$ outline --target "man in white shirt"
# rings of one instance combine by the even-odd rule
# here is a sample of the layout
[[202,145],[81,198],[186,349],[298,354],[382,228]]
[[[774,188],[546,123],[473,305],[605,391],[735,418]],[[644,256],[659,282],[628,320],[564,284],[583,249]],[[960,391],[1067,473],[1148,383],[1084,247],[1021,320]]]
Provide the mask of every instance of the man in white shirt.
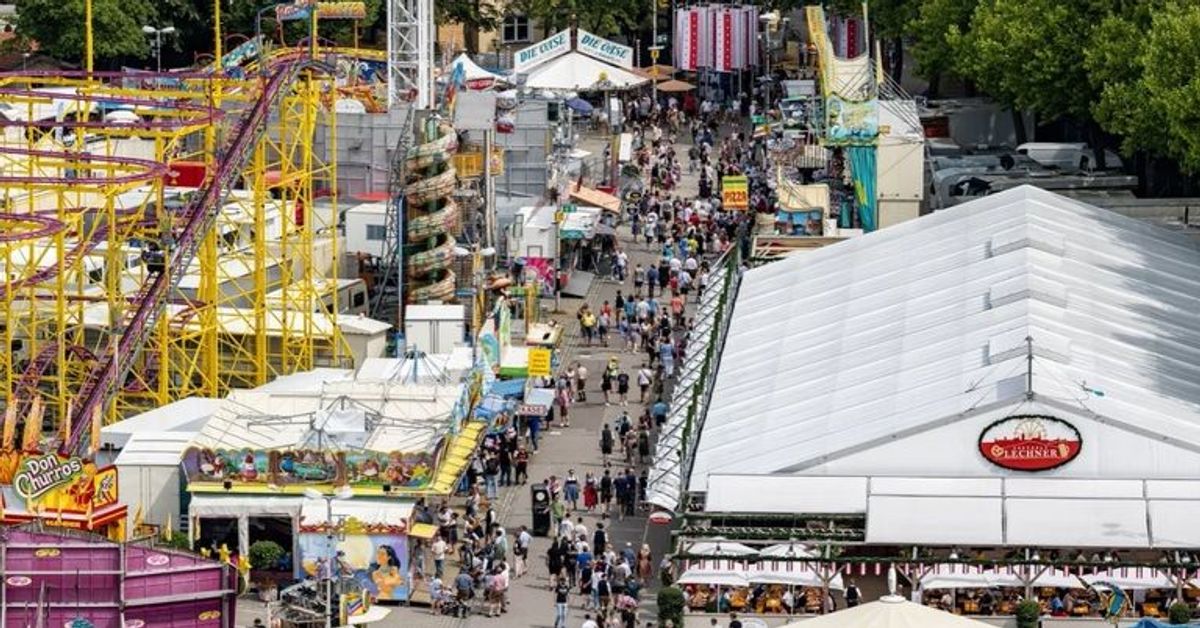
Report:
[[590,614],[585,614],[585,621],[581,624],[581,628],[599,628],[598,624],[592,618]]
[[516,558],[515,565],[515,577],[519,578],[527,572],[527,560],[532,538],[526,526],[522,525],[516,540],[516,546],[514,554]]
[[435,578],[443,578],[444,566],[448,545],[442,536],[439,535],[433,542],[430,548],[432,553],[435,566]]
[[574,532],[576,539],[581,537],[585,539],[588,538],[588,529],[584,522],[582,517],[578,517],[576,523],[574,527]]

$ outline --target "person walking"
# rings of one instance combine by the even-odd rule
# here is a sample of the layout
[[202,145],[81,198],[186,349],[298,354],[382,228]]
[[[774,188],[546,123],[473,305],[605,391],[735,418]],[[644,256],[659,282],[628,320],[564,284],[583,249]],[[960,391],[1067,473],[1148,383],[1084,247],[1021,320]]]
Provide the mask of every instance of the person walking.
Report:
[[570,592],[570,588],[565,579],[560,579],[554,587],[555,603],[555,615],[554,628],[567,628],[567,618],[569,606]]

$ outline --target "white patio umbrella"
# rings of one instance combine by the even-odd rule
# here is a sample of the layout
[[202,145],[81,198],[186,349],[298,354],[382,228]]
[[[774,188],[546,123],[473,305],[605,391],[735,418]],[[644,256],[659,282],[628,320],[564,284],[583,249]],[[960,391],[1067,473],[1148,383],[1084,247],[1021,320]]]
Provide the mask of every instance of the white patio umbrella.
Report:
[[700,585],[724,587],[749,587],[749,581],[742,572],[725,570],[710,570],[697,568],[685,571],[676,582],[685,585]]
[[685,553],[689,554],[716,557],[734,557],[753,556],[759,554],[757,550],[741,543],[733,542],[720,538],[715,538],[710,541],[702,541],[691,544],[687,549]]
[[1083,580],[1089,584],[1094,585],[1099,582],[1109,582],[1125,590],[1166,589],[1176,589],[1176,583],[1162,571],[1157,569],[1142,569],[1140,575],[1137,569],[1131,569],[1125,568],[1083,576]]
[[810,566],[795,562],[790,570],[782,564],[763,561],[750,566],[745,572],[747,579],[754,584],[775,584],[792,586],[821,588],[826,586],[833,590],[844,590],[844,584],[840,574],[834,574],[827,585],[822,579],[820,574]]
[[888,595],[876,601],[787,625],[783,628],[989,628],[990,624],[960,616],[911,602],[897,595]]
[[807,546],[799,543],[790,542],[772,545],[762,549],[758,552],[761,557],[778,557],[782,558],[791,557],[815,557],[819,555]]

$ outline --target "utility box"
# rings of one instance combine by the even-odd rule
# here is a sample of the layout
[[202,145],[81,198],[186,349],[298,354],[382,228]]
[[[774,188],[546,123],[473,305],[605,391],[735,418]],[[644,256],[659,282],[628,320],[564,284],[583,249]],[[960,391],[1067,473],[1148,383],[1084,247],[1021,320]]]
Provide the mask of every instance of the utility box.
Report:
[[405,310],[405,338],[407,346],[431,354],[449,354],[457,346],[462,345],[465,341],[465,310],[463,305],[435,304],[431,305],[409,305]]

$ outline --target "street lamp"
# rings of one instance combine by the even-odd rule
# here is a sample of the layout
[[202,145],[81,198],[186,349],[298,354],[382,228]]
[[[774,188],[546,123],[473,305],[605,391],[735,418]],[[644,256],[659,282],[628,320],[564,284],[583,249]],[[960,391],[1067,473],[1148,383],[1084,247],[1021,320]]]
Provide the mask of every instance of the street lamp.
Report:
[[325,628],[332,628],[333,611],[332,606],[332,594],[334,567],[336,560],[336,550],[334,542],[334,526],[332,504],[335,500],[345,500],[354,497],[354,492],[347,486],[342,486],[335,490],[334,495],[327,495],[313,488],[304,488],[304,496],[309,499],[316,500],[324,500],[326,504],[326,531],[327,549],[330,553],[327,560],[327,575],[325,591]]
[[176,29],[172,26],[165,27],[160,29],[153,26],[145,25],[142,28],[142,32],[147,35],[153,35],[154,39],[151,44],[151,52],[156,58],[156,69],[158,73],[162,71],[161,55],[162,49],[162,36],[174,34]]
[[[650,55],[652,64],[651,68],[652,86],[654,104],[657,105],[658,83],[658,61],[660,52],[664,47],[656,43],[649,47]],[[657,41],[657,34],[655,38]]]

